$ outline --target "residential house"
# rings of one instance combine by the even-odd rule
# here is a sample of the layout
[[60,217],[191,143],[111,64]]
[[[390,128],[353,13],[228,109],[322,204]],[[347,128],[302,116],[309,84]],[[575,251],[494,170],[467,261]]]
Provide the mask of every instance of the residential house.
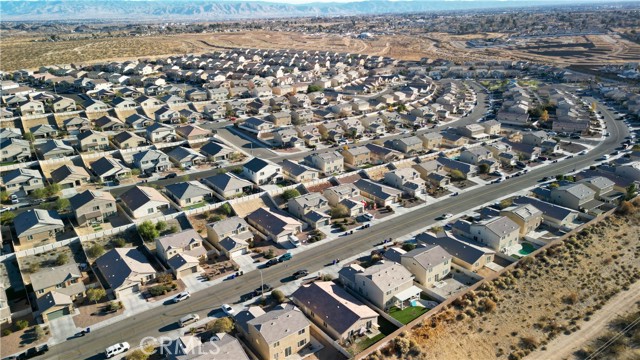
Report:
[[167,349],[171,349],[170,354],[166,354],[166,360],[250,360],[243,347],[237,339],[231,335],[226,333],[218,333],[213,335],[211,339],[203,343],[200,338],[194,335],[184,335],[179,337],[165,347]]
[[368,300],[374,305],[380,309],[386,311],[394,306],[400,307],[404,307],[405,302],[420,298],[421,289],[413,285],[414,277],[407,269],[398,263],[384,260],[365,269],[356,264],[349,265],[342,268],[339,272],[339,278],[346,287],[350,288]]
[[423,151],[423,141],[416,136],[411,136],[409,137],[390,140],[385,141],[384,146],[403,153],[408,154],[413,154],[418,152]]
[[76,135],[79,142],[80,150],[84,152],[92,151],[96,151],[107,150],[110,148],[109,143],[108,136],[104,133],[92,130],[88,130]]
[[195,149],[179,146],[167,153],[170,160],[178,167],[186,168],[204,163],[207,160],[205,156],[199,153]]
[[294,238],[302,231],[302,224],[298,221],[290,217],[269,209],[267,208],[258,208],[246,217],[247,222],[263,234],[264,234],[266,238],[278,243],[289,241],[290,238]]
[[405,252],[401,249],[396,249],[403,253],[398,261],[414,275],[415,281],[426,287],[430,287],[434,284],[444,279],[450,273],[452,264],[452,256],[439,245],[421,245],[410,251]]
[[312,122],[313,118],[313,112],[307,109],[298,109],[291,112],[292,123],[298,125],[303,125],[307,123]]
[[471,139],[477,140],[481,140],[485,139],[489,137],[489,135],[485,133],[485,129],[482,125],[475,123],[459,127],[455,130],[461,135]]
[[578,182],[585,185],[595,192],[594,197],[598,200],[603,201],[607,201],[607,195],[614,193],[614,188],[615,182],[614,182],[607,178],[602,176],[598,176],[596,177],[591,177],[583,179]]
[[51,102],[51,107],[54,113],[68,112],[75,111],[76,109],[76,105],[75,101],[69,98],[63,97],[57,97]]
[[24,116],[40,114],[44,114],[45,112],[45,108],[43,103],[39,101],[27,101],[26,103],[19,105],[20,113],[20,114]]
[[31,156],[31,149],[29,141],[24,140],[16,138],[4,138],[4,137],[0,139],[0,161],[5,162],[22,162],[28,160]]
[[486,134],[491,135],[499,135],[501,131],[501,123],[495,120],[490,120],[480,123],[484,128]]
[[583,183],[576,183],[551,189],[549,200],[553,203],[576,210],[581,210],[587,207],[589,202],[593,201],[595,198],[596,192]]
[[301,285],[291,296],[293,301],[314,323],[335,340],[344,342],[349,341],[370,331],[375,331],[378,327],[378,314],[334,282],[330,281],[317,281]]
[[147,284],[155,279],[156,275],[156,271],[142,251],[135,248],[114,248],[109,251],[100,257],[95,261],[95,267],[98,276],[107,289],[108,293],[113,294],[116,298],[120,298],[124,295],[137,293],[141,290],[141,286]]
[[82,280],[82,274],[75,262],[63,265],[47,268],[30,275],[30,279],[32,288],[37,300],[38,312],[44,322],[50,321],[72,313],[74,309],[74,302],[81,303],[84,298],[86,288]]
[[243,219],[237,216],[233,216],[222,220],[207,224],[207,237],[209,242],[217,248],[229,259],[231,259],[236,256],[248,253],[248,247],[254,236],[250,229],[249,224]]
[[209,138],[211,134],[211,131],[202,128],[196,125],[187,125],[181,126],[176,128],[176,133],[183,138],[187,140],[200,140]]
[[153,143],[166,142],[176,141],[176,133],[174,128],[168,125],[160,123],[154,123],[146,128],[146,135],[147,139]]
[[52,138],[57,136],[58,135],[58,131],[57,126],[55,126],[47,124],[42,124],[29,128],[30,132],[33,136],[33,137],[37,139],[44,138]]
[[80,132],[87,130],[91,128],[91,123],[88,118],[80,117],[73,117],[63,121],[63,127],[68,133],[72,135],[76,135]]
[[70,204],[78,225],[82,226],[88,223],[100,223],[109,217],[117,213],[116,202],[114,197],[107,191],[86,190],[83,192],[77,194],[70,198]]
[[147,140],[140,136],[139,136],[132,132],[127,131],[123,131],[115,135],[112,139],[113,144],[120,149],[136,148],[142,146],[146,144]]
[[290,126],[291,124],[291,115],[289,112],[281,111],[269,115],[266,119],[274,124],[274,126],[278,127],[285,126]]
[[242,175],[247,179],[258,185],[282,182],[283,178],[281,166],[256,157],[255,157],[244,164],[242,170]]
[[211,141],[206,144],[200,148],[200,152],[210,160],[216,162],[221,161],[230,160],[232,155],[234,154],[234,150],[223,144]]
[[226,199],[229,199],[251,193],[253,192],[254,184],[233,174],[234,173],[227,173],[219,174],[200,180],[205,184],[215,191],[219,195]]
[[337,152],[331,152],[327,153],[315,153],[307,156],[303,159],[308,165],[313,167],[319,170],[322,174],[327,175],[338,173],[342,173],[344,170],[344,158]]
[[125,129],[125,125],[122,121],[117,118],[110,116],[102,116],[94,121],[95,126],[101,131],[120,131]]
[[126,124],[130,127],[135,130],[143,130],[150,126],[150,125],[154,124],[154,120],[146,116],[136,113],[129,116],[125,119]]
[[24,193],[29,194],[34,190],[46,187],[45,184],[44,178],[38,170],[23,168],[17,168],[19,169],[10,170],[2,174],[2,184],[5,191],[10,194],[13,194],[19,191],[23,191]]
[[[463,235],[478,242],[485,244],[490,248],[497,251],[503,251],[505,249],[517,244],[520,236],[520,227],[517,223],[506,216],[500,216],[491,218],[475,223],[468,224],[468,234],[466,229],[460,233]],[[457,234],[456,228],[454,226],[454,234]]]
[[274,137],[273,138],[273,143],[277,146],[285,148],[292,147],[301,147],[305,144],[304,140],[298,137],[298,133],[295,129],[291,128],[287,128],[285,129],[281,129],[273,132]]
[[130,177],[132,176],[131,169],[124,165],[121,160],[109,157],[103,157],[98,160],[92,163],[91,164],[91,169],[94,174],[99,182],[104,182],[118,180]]
[[348,148],[342,151],[342,155],[344,159],[344,162],[350,165],[355,167],[359,167],[370,163],[371,157],[371,151],[365,146],[358,146],[356,147]]
[[181,122],[180,115],[178,111],[172,109],[167,106],[165,106],[155,111],[154,115],[157,122],[168,124],[177,124]]
[[406,194],[414,197],[426,193],[426,185],[424,180],[420,176],[420,174],[414,168],[409,167],[386,172],[384,175],[384,180],[386,184],[401,190]]
[[319,178],[319,172],[314,169],[304,165],[288,159],[285,159],[281,164],[284,175],[297,183],[301,183],[311,181]]
[[255,133],[260,134],[265,132],[269,132],[275,128],[274,124],[270,122],[253,117],[251,117],[242,122],[239,126]]
[[297,218],[303,220],[313,228],[317,228],[320,226],[325,226],[329,225],[331,216],[327,214],[329,207],[328,201],[322,194],[316,193],[309,193],[288,200],[288,211]]
[[501,216],[506,216],[518,225],[520,230],[519,234],[522,238],[536,229],[542,224],[543,218],[543,213],[533,205],[529,204],[525,204],[523,205],[513,206],[503,209],[500,213]]
[[182,182],[166,185],[165,188],[167,195],[182,207],[192,206],[205,201],[213,196],[213,191],[203,184],[197,181],[189,181],[185,182]]
[[162,196],[158,190],[150,187],[139,186],[135,186],[122,194],[120,196],[123,205],[134,218],[140,218],[161,213],[170,208],[168,200]]
[[530,204],[542,212],[543,222],[546,225],[555,228],[568,230],[577,226],[576,221],[578,216],[578,212],[574,210],[534,198],[528,197],[518,197],[513,200],[513,204],[517,206]]
[[161,261],[172,270],[177,279],[196,273],[200,270],[200,261],[205,260],[207,256],[207,251],[203,244],[203,240],[196,230],[192,229],[188,229],[179,232],[160,237],[155,239],[156,248],[156,252]]
[[51,211],[36,208],[18,214],[14,219],[14,226],[18,242],[21,250],[32,248],[56,242],[56,235],[64,230],[64,224],[56,211],[50,210]]
[[39,144],[35,146],[36,151],[41,158],[45,160],[56,159],[60,159],[71,156],[75,154],[74,148],[61,140],[57,140],[49,139],[44,142]]
[[423,148],[428,150],[432,150],[439,149],[442,143],[443,139],[442,135],[440,133],[436,132],[430,132],[428,133],[422,134],[418,136],[422,141]]
[[474,165],[479,165],[481,161],[493,159],[493,155],[489,150],[482,147],[474,147],[476,148],[466,149],[460,153],[459,160],[466,163]]
[[134,101],[130,99],[126,98],[119,97],[115,97],[111,102],[112,106],[117,110],[134,110],[137,108],[138,104]]
[[459,161],[442,156],[437,158],[437,162],[443,166],[442,170],[447,172],[450,174],[454,171],[458,171],[464,175],[465,177],[469,177],[474,176],[478,173],[478,167],[461,161]]
[[282,306],[268,312],[255,317],[247,317],[251,320],[246,320],[246,317],[236,316],[236,320],[241,331],[247,339],[247,342],[250,346],[261,359],[270,360],[274,360],[285,359],[295,355],[310,344],[310,323],[304,315],[298,308],[291,305],[280,305]]
[[109,111],[110,107],[102,101],[94,99],[89,99],[83,103],[83,106],[86,112],[90,113],[105,112]]
[[468,144],[468,138],[465,137],[461,135],[449,132],[443,132],[441,133],[442,137],[442,146],[447,146],[445,147],[452,148],[461,147]]
[[404,157],[400,152],[381,146],[375,144],[369,143],[364,146],[370,151],[370,162],[373,164],[382,164],[391,162],[396,161]]
[[492,262],[495,256],[495,251],[488,249],[472,245],[449,236],[442,232],[435,235],[427,232],[416,235],[416,239],[419,243],[427,245],[437,245],[443,248],[449,254],[453,257],[453,263],[471,271],[478,271],[486,265]]
[[360,195],[360,191],[354,184],[344,184],[324,189],[323,194],[328,201],[330,206],[334,207],[340,204],[345,206],[348,210],[351,217],[356,217],[364,214],[364,207],[365,203],[364,198]]
[[69,165],[65,164],[56,169],[51,172],[51,178],[53,183],[57,183],[61,189],[73,188],[82,186],[86,184],[90,181],[91,177],[87,170],[83,167],[73,165]]
[[374,182],[368,179],[359,179],[353,184],[359,189],[362,196],[371,200],[378,206],[381,207],[389,206],[398,202],[401,196],[402,191],[396,189],[385,185]]
[[171,167],[171,163],[169,160],[169,156],[162,152],[158,150],[150,149],[145,151],[137,153],[133,155],[132,164],[137,168],[143,173],[148,174],[152,174],[161,172],[166,171]]

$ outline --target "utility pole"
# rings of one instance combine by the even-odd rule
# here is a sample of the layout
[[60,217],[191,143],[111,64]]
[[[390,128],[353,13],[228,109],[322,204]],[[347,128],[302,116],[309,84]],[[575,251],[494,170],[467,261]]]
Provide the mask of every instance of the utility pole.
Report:
[[265,300],[264,299],[264,286],[263,277],[263,273],[261,269],[259,269],[260,276],[261,280],[261,299]]

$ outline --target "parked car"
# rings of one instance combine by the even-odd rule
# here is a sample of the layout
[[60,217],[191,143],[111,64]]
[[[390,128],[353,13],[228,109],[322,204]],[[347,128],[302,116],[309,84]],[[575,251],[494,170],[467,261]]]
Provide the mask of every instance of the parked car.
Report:
[[195,314],[190,314],[183,317],[179,320],[179,326],[181,327],[185,327],[185,326],[196,322],[200,320],[199,315]]
[[258,287],[254,292],[256,295],[260,295],[262,294],[273,290],[273,287],[268,284],[263,284],[262,287]]
[[444,219],[447,219],[453,217],[453,214],[449,213],[446,213],[442,215],[443,220]]
[[282,262],[287,261],[292,259],[292,254],[290,253],[286,253],[282,255],[278,258],[279,263],[280,262]]
[[233,316],[233,315],[235,312],[233,308],[229,305],[227,304],[223,304],[221,307],[222,311],[229,316]]
[[279,262],[277,258],[273,258],[269,260],[268,260],[265,264],[266,267],[270,267],[279,263]]
[[13,194],[11,194],[10,199],[12,204],[16,204],[19,203],[19,199],[18,199],[17,195]]
[[369,213],[365,213],[363,216],[366,220],[370,221],[374,219],[374,215]]
[[48,352],[49,348],[47,344],[44,344],[44,345],[36,347],[29,348],[28,350],[23,353],[20,354],[15,358],[19,360],[26,359],[30,359],[44,354]]
[[166,175],[165,178],[166,179],[176,178],[177,176],[177,174],[175,173],[170,173]]
[[187,291],[177,294],[173,299],[173,303],[178,303],[189,298],[190,298],[190,293]]
[[105,357],[110,358],[120,354],[124,353],[130,349],[130,346],[128,342],[121,342],[123,343],[118,343],[111,346],[105,349]]
[[299,270],[294,273],[293,276],[295,279],[299,279],[308,275],[309,274],[308,270],[306,270],[302,269],[304,270]]

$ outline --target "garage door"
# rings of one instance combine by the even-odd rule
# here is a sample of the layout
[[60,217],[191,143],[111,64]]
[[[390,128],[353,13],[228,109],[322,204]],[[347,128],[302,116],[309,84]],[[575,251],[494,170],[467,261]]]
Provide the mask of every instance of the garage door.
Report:
[[133,286],[132,287],[120,289],[118,292],[118,296],[127,295],[135,293],[139,291],[139,287],[137,284]]
[[61,317],[69,314],[69,312],[68,308],[64,308],[59,310],[51,312],[47,314],[47,319],[50,321]]
[[179,273],[179,277],[187,276],[189,275],[197,272],[197,266],[196,268],[195,266],[190,268],[182,270]]

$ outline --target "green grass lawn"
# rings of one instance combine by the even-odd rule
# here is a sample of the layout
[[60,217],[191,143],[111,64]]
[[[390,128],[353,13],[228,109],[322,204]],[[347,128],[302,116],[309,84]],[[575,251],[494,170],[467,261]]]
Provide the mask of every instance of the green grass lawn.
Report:
[[396,307],[392,307],[389,311],[389,314],[394,318],[404,324],[407,324],[421,315],[428,311],[429,309],[419,306],[413,306],[409,307],[406,307],[402,310]]
[[184,207],[184,210],[189,210],[199,208],[204,206],[207,204],[203,201],[201,202],[200,202],[190,205],[186,207]]
[[352,346],[347,350],[354,355],[361,352],[382,339],[386,336],[394,332],[397,328],[397,327],[382,317],[378,317],[378,323],[380,332],[377,336],[370,338],[365,338],[360,341]]

